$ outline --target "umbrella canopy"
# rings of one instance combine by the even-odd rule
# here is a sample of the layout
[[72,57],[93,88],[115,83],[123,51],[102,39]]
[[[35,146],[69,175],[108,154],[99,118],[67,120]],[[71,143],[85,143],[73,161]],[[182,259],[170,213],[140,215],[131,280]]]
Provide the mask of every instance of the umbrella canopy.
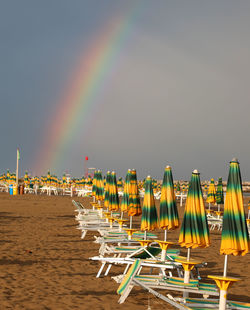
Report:
[[119,200],[117,184],[116,177],[116,173],[113,171],[111,174],[109,189],[109,210],[112,211],[118,211],[119,209]]
[[134,168],[131,172],[130,181],[130,188],[129,203],[128,216],[138,216],[142,214],[142,211],[140,203],[139,191],[138,188],[136,171]]
[[211,179],[210,184],[208,190],[206,202],[209,203],[215,204],[216,202],[216,192],[215,188],[214,179]]
[[236,256],[239,255],[246,255],[249,251],[249,238],[243,204],[242,184],[239,164],[237,159],[233,159],[230,163],[229,174],[228,178],[226,195],[224,208],[223,223],[222,234],[221,241],[220,254],[231,254]]
[[160,209],[160,220],[159,218],[160,228],[161,228],[165,230],[173,230],[179,227],[179,219],[178,214],[175,197],[174,190],[172,172],[170,165],[165,168],[161,192]]
[[222,178],[220,177],[218,181],[218,183],[216,193],[216,200],[217,204],[224,204],[224,196],[223,189]]
[[102,178],[102,174],[100,170],[97,171],[96,180],[96,189],[95,191],[96,199],[100,201],[104,199],[104,187]]
[[94,174],[92,184],[92,196],[95,197],[96,197],[96,191],[97,187],[96,189],[97,179],[97,171],[95,171]]
[[110,171],[107,171],[106,180],[105,186],[104,199],[104,205],[107,209],[109,206],[109,191],[110,181],[111,175]]
[[130,186],[131,170],[129,169],[126,175],[125,179],[124,190],[121,205],[121,211],[123,212],[127,212],[129,207],[129,202]]
[[206,216],[205,209],[201,187],[199,174],[197,170],[193,170],[188,193],[185,207],[184,216],[179,237],[179,243],[182,247],[191,248],[195,248],[199,247],[204,248],[209,246],[210,244],[209,230]]
[[150,176],[148,176],[145,183],[145,192],[143,206],[142,211],[141,226],[141,230],[143,231],[147,231],[156,229],[158,227],[158,223],[157,212],[156,210],[154,197],[152,185],[152,180]]

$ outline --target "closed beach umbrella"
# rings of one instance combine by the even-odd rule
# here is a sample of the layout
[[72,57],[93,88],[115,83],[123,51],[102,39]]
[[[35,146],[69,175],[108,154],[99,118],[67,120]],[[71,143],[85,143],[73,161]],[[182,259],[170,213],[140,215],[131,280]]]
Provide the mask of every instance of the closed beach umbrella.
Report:
[[92,184],[92,191],[93,201],[97,200],[96,199],[96,191],[97,177],[97,171],[95,171],[94,174]]
[[245,215],[244,212],[243,202],[242,185],[240,169],[238,161],[234,158],[230,163],[229,173],[227,187],[224,209],[222,234],[221,243],[220,254],[239,256],[239,255],[243,256],[249,252],[249,238]]
[[141,228],[142,231],[145,231],[145,240],[146,238],[146,231],[154,230],[154,229],[158,228],[158,224],[157,211],[155,206],[155,202],[154,197],[152,185],[152,180],[150,176],[149,175],[146,179],[145,186],[145,191],[143,205],[142,209]]
[[111,175],[110,171],[107,171],[105,186],[104,199],[104,205],[108,210],[109,206],[109,191],[110,181]]
[[97,171],[96,182],[96,198],[99,202],[103,200],[104,198],[104,187],[102,178],[102,174],[100,170]]
[[[179,242],[180,246],[188,248],[187,261],[190,261],[190,256],[191,248],[198,248],[196,247],[204,248],[208,247],[210,244],[209,230],[207,220],[202,192],[201,188],[199,172],[196,170],[194,170],[191,178],[185,207],[183,220],[180,232],[179,238]],[[186,269],[184,275],[184,283],[189,283],[190,274],[190,270]]]
[[29,178],[28,173],[29,172],[25,171],[24,182],[25,185],[28,185],[29,183]]
[[192,174],[191,180],[186,202],[183,220],[179,237],[179,243],[182,247],[191,248],[195,248],[199,247],[204,248],[210,246],[210,241],[208,225],[205,210],[204,202],[201,189],[200,178],[198,171],[194,170]]
[[232,281],[236,281],[238,279],[227,278],[227,265],[228,255],[243,256],[248,253],[250,248],[248,231],[244,211],[243,202],[242,185],[240,169],[238,160],[235,157],[230,163],[229,174],[228,178],[226,195],[224,207],[223,224],[221,240],[220,254],[225,255],[224,268],[223,277],[213,276],[209,276],[215,280],[220,289],[220,293],[219,310],[225,310],[226,306],[227,292],[228,286]]
[[109,210],[112,211],[118,211],[119,209],[119,200],[117,184],[116,177],[116,173],[113,171],[112,171],[110,180],[109,193]]
[[216,192],[215,188],[214,179],[211,179],[210,184],[208,190],[206,202],[209,203],[209,208],[210,210],[210,205],[211,203],[214,204],[216,203]]
[[132,217],[135,216],[139,216],[143,213],[142,212],[140,201],[139,192],[138,188],[136,171],[134,168],[131,172],[130,181],[130,190],[129,201],[128,216],[130,216],[130,228],[132,228]]
[[49,186],[51,182],[51,178],[50,171],[48,171],[47,176],[47,183]]
[[224,196],[223,189],[222,178],[220,177],[218,181],[218,183],[216,193],[216,201],[218,205],[218,211],[220,211],[220,205],[223,204],[224,204]]
[[121,204],[121,211],[123,212],[127,212],[129,207],[129,202],[130,186],[131,170],[129,169],[126,175],[125,179],[124,190],[122,199]]
[[176,202],[174,191],[172,172],[171,167],[169,166],[168,165],[165,169],[162,186],[161,193],[160,208],[160,212],[159,225],[161,229],[165,230],[165,235],[164,239],[166,242],[167,236],[167,230],[173,230],[179,227],[179,219]]

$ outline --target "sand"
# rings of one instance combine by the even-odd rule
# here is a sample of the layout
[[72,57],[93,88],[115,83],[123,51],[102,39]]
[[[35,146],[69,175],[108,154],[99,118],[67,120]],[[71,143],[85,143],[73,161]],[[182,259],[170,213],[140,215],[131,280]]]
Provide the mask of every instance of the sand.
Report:
[[[148,309],[148,302],[152,309],[172,309],[169,305],[138,288],[134,289],[123,305],[117,303],[119,296],[115,293],[118,286],[110,277],[95,279],[96,274],[100,264],[92,261],[88,258],[97,255],[99,246],[93,242],[95,233],[88,233],[84,241],[80,239],[80,231],[76,229],[76,222],[74,218],[74,208],[69,197],[43,196],[37,195],[10,196],[1,192],[0,197],[0,287],[0,309],[90,309]],[[239,300],[250,302],[250,285],[249,272],[250,254],[243,257],[229,257],[229,275],[242,279],[231,287],[229,299]],[[207,249],[198,249],[192,250],[191,257],[208,262],[208,267],[201,270],[202,277],[206,278],[207,274],[217,275],[222,273],[224,257],[219,255],[220,233],[216,231],[211,233],[211,246]],[[179,230],[168,233],[168,239],[175,242],[177,241]],[[116,266],[110,272],[111,276],[121,273],[124,267]],[[89,205],[89,198],[78,198],[85,206]],[[181,218],[185,207],[178,207]],[[182,249],[182,254],[186,255],[186,249]],[[135,224],[139,224],[138,219]]]

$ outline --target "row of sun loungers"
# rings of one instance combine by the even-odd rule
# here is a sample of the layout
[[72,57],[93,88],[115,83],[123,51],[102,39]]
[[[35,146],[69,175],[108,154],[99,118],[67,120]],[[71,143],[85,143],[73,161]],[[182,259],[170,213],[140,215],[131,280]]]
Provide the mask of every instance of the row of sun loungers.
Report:
[[[116,292],[120,297],[118,302],[121,303],[125,302],[131,291],[136,287],[142,288],[171,305],[178,309],[218,309],[219,300],[213,298],[219,296],[219,291],[216,285],[208,283],[201,279],[199,269],[206,266],[206,263],[197,264],[191,274],[191,278],[189,283],[184,283],[182,264],[179,261],[184,258],[180,256],[180,249],[169,249],[166,254],[166,258],[162,261],[161,254],[161,248],[157,245],[156,236],[153,234],[147,234],[148,243],[143,245],[138,239],[143,239],[143,233],[139,232],[135,233],[132,240],[129,240],[128,235],[124,229],[126,227],[113,223],[111,228],[108,222],[100,216],[100,211],[87,209],[78,202],[72,201],[77,210],[76,220],[80,223],[78,229],[84,230],[84,238],[88,230],[99,232],[99,236],[96,236],[94,242],[100,244],[99,255],[89,258],[102,264],[95,277],[107,276],[112,266],[117,264],[125,266],[124,272],[120,275],[111,278],[120,284]],[[227,301],[227,309],[250,309],[250,304],[238,302]],[[222,222],[221,218],[210,215],[208,221],[212,229],[221,229]],[[172,291],[182,293],[184,298],[177,298],[170,295]],[[190,298],[188,297],[191,292],[202,298]],[[150,269],[150,274],[145,274],[145,270]],[[117,213],[111,216],[117,217]],[[211,295],[213,299],[209,298]]]

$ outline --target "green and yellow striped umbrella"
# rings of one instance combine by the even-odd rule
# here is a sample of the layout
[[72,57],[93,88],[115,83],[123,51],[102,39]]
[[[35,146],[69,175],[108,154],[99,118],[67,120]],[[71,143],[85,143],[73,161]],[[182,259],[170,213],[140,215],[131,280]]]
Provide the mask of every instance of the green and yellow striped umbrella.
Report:
[[101,201],[104,199],[104,187],[102,178],[102,174],[100,170],[97,171],[96,180],[96,191],[95,189],[96,200]]
[[184,216],[180,232],[179,238],[179,242],[180,246],[188,248],[195,248],[199,247],[204,248],[209,246],[210,244],[209,230],[206,216],[204,203],[202,193],[199,174],[197,170],[193,170],[188,193],[185,207]]
[[129,169],[126,175],[125,179],[124,190],[122,199],[121,204],[121,211],[124,212],[128,212],[129,204],[130,185],[131,171],[130,169]]
[[104,205],[108,210],[109,206],[109,193],[110,181],[111,175],[110,171],[107,171],[105,186],[104,199]]
[[97,177],[97,171],[94,171],[93,179],[92,184],[92,195],[94,202],[96,198],[96,191]]
[[210,210],[210,205],[211,203],[214,204],[216,203],[216,192],[215,188],[214,179],[211,179],[210,184],[208,190],[206,202],[209,203],[209,208]]
[[179,192],[180,192],[181,188],[180,190],[180,185],[179,180],[176,185],[176,191]]
[[228,178],[226,195],[224,207],[223,224],[221,240],[220,254],[225,255],[223,276],[207,276],[210,278],[214,279],[220,290],[219,309],[224,310],[226,309],[227,294],[228,288],[231,282],[239,281],[239,279],[227,277],[227,271],[228,255],[243,256],[249,252],[249,238],[245,215],[244,212],[243,202],[242,185],[240,169],[238,160],[235,157],[230,163],[229,174]]
[[159,227],[158,226],[157,210],[156,210],[154,197],[152,185],[152,180],[150,176],[148,176],[145,183],[145,189],[144,200],[142,210],[141,226],[141,230],[146,232],[147,231],[154,230]]
[[161,192],[160,207],[160,214],[159,225],[161,229],[165,230],[165,242],[167,237],[166,234],[167,230],[173,230],[179,227],[179,219],[176,202],[174,191],[173,180],[172,171],[170,166],[167,166],[165,169],[162,186]]
[[110,179],[109,192],[109,210],[112,211],[118,211],[119,209],[119,200],[117,184],[116,177],[116,173],[113,171],[112,171]]
[[249,252],[249,238],[245,215],[244,212],[243,202],[242,185],[240,169],[239,165],[238,160],[234,158],[230,163],[229,174],[228,178],[226,195],[224,208],[223,223],[221,242],[220,253],[227,255],[231,254],[235,256],[241,255],[243,256]]
[[220,177],[218,181],[218,183],[216,193],[216,201],[218,205],[218,211],[219,209],[221,204],[224,204],[224,196],[223,189],[222,178]]
[[134,168],[131,172],[130,181],[130,190],[129,201],[128,216],[130,216],[130,230],[132,227],[132,217],[135,216],[139,216],[143,213],[142,212],[140,201],[138,186],[137,179],[136,171]]

